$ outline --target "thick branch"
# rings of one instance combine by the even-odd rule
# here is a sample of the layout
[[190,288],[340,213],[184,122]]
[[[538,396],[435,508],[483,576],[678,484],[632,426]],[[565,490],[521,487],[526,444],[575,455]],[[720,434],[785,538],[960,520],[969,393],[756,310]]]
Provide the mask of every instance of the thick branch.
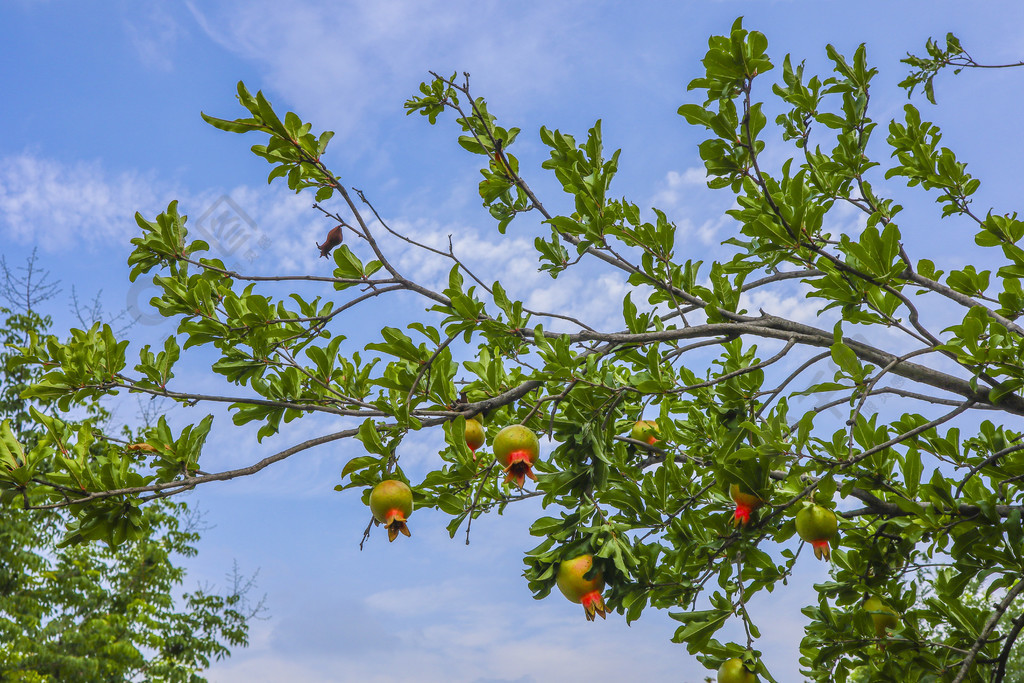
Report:
[[[568,335],[571,342],[599,341],[620,344],[641,344],[724,335],[748,335],[788,341],[792,339],[797,343],[820,348],[830,348],[834,342],[832,333],[804,324],[771,315],[763,315],[745,322],[713,323],[676,329],[638,333],[621,332],[612,333],[584,332]],[[1009,413],[1024,415],[1024,399],[1014,394],[1007,395],[997,404],[989,399],[989,389],[982,387],[974,388],[969,381],[926,366],[904,361],[896,364],[889,372],[899,376],[952,393],[983,404],[995,405]],[[860,359],[881,367],[885,367],[899,360],[899,356],[844,336],[843,341]],[[552,338],[561,336],[554,333],[545,333]]]
[[[257,473],[268,466],[307,449],[341,439],[356,436],[360,430],[356,428],[342,431],[310,439],[267,457],[247,467],[215,473],[196,476],[188,476],[172,481],[143,486],[93,492],[79,498],[71,499],[59,503],[37,506],[26,506],[32,509],[51,509],[86,503],[90,501],[120,496],[129,496],[172,489],[188,490],[200,484],[215,481],[224,481]],[[436,419],[434,423],[444,422],[444,419]]]
[[[895,503],[884,501],[870,492],[855,486],[849,494],[867,504],[867,508],[839,513],[846,518],[850,518],[867,514],[881,515],[887,517],[898,517],[918,514],[913,511],[907,511]],[[960,504],[954,509],[937,507],[934,503],[915,502],[908,503],[919,508],[921,514],[932,511],[945,515],[971,518],[982,516],[982,510],[978,505]],[[1024,512],[1024,505],[996,505],[991,509],[1002,518],[1010,517],[1013,512]]]

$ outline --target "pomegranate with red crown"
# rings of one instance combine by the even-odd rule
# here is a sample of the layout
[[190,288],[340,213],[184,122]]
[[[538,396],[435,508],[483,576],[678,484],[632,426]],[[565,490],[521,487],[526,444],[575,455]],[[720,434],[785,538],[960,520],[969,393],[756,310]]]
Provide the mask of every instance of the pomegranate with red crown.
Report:
[[522,425],[510,425],[498,432],[493,441],[493,448],[495,459],[503,466],[506,477],[505,482],[515,482],[518,487],[522,488],[527,477],[536,481],[536,476],[532,469],[539,456],[539,441],[536,435],[529,429]]
[[386,526],[390,542],[394,541],[400,533],[411,536],[406,523],[413,509],[412,492],[408,485],[399,480],[384,480],[377,484],[371,492],[369,499],[369,505],[373,516],[376,521]]
[[588,579],[584,578],[593,566],[593,556],[588,553],[560,563],[556,579],[556,584],[565,597],[571,601],[583,605],[587,621],[594,621],[597,615],[606,618],[607,611],[601,593],[605,585],[601,571],[596,572],[592,578]]

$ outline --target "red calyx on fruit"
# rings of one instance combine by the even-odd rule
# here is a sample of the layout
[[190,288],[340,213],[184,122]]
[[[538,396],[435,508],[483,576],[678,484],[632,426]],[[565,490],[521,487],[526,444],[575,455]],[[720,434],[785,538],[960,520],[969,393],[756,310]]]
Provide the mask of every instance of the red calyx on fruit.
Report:
[[374,518],[378,522],[385,525],[388,531],[389,542],[393,542],[399,533],[411,536],[406,523],[413,509],[412,492],[408,485],[399,480],[384,480],[377,484],[370,494],[369,505]]
[[332,249],[340,244],[341,244],[343,238],[342,229],[342,225],[338,225],[329,231],[323,244],[317,243],[317,246],[320,250],[321,257],[327,257]]
[[759,496],[757,496],[743,491],[738,484],[732,484],[730,488],[730,493],[732,500],[736,503],[736,507],[733,519],[734,526],[745,526],[749,523],[751,513],[765,503]]
[[533,432],[523,425],[510,425],[498,432],[493,441],[493,447],[495,458],[503,467],[506,474],[505,482],[510,482],[514,481],[518,487],[522,488],[527,477],[536,481],[536,477],[532,470],[533,465],[539,457],[539,440]]
[[660,435],[660,429],[656,421],[650,420],[642,420],[636,422],[631,429],[630,438],[653,445],[657,442]]
[[801,539],[812,544],[815,555],[818,559],[830,560],[830,548],[829,541],[835,537],[838,531],[838,522],[834,512],[817,504],[802,508],[796,516],[796,530]]
[[583,605],[587,621],[594,621],[598,615],[605,620],[607,612],[601,593],[605,585],[601,571],[596,571],[591,579],[583,578],[593,567],[593,556],[588,553],[560,563],[556,578],[556,584],[565,597],[571,601]]

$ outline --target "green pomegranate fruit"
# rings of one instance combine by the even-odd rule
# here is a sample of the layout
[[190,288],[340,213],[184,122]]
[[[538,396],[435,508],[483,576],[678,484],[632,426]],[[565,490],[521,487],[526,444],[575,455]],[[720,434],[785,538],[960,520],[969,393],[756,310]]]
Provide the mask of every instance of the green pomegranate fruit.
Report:
[[399,480],[384,480],[377,484],[371,492],[369,500],[369,505],[373,516],[376,521],[386,526],[390,542],[394,541],[399,533],[411,536],[406,523],[413,509],[412,492],[408,485]]
[[657,442],[660,435],[660,429],[655,421],[649,420],[642,420],[636,422],[631,429],[630,438],[653,445]]
[[485,436],[483,428],[480,422],[472,418],[466,419],[465,432],[465,438],[467,446],[474,452],[485,443]]
[[493,449],[496,460],[502,465],[506,474],[506,482],[514,481],[519,488],[523,487],[526,477],[536,481],[536,477],[531,468],[539,457],[539,440],[533,432],[523,425],[510,425],[498,432],[493,441]]
[[759,496],[743,491],[737,483],[730,486],[730,494],[732,499],[735,503],[736,507],[733,519],[734,526],[745,526],[749,523],[752,512],[765,503]]
[[588,553],[560,563],[556,579],[556,584],[565,597],[575,603],[583,605],[587,621],[594,621],[597,615],[606,618],[607,611],[601,593],[605,585],[602,574],[598,572],[590,579],[583,578],[593,566],[593,556]]
[[873,595],[866,598],[863,605],[863,609],[870,613],[871,618],[876,635],[881,638],[886,637],[887,629],[898,627],[899,621],[898,614],[887,605],[878,597]]
[[738,658],[731,658],[722,664],[718,671],[717,678],[717,683],[758,683],[759,679],[755,673],[746,668],[743,661]]
[[796,530],[801,539],[812,544],[815,555],[818,559],[830,560],[830,550],[829,541],[835,537],[838,531],[838,524],[836,516],[831,510],[815,504],[804,508],[796,515]]

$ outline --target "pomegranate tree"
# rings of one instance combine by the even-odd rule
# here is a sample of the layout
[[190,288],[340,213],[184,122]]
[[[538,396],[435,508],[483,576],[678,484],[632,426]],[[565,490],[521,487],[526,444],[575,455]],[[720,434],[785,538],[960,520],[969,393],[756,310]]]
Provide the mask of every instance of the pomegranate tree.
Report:
[[[673,638],[710,664],[738,656],[721,677],[749,682],[759,632],[753,617],[793,577],[797,556],[781,546],[798,533],[825,560],[838,533],[837,506],[843,509],[843,554],[801,612],[808,619],[799,666],[810,681],[997,680],[1020,631],[1000,627],[1024,609],[1020,583],[1020,516],[1024,514],[1024,220],[1003,202],[990,208],[973,195],[982,181],[966,172],[966,164],[940,145],[940,128],[908,102],[891,121],[868,116],[868,101],[892,102],[890,95],[868,97],[873,69],[863,46],[847,57],[830,45],[828,74],[811,73],[826,60],[768,56],[768,38],[738,21],[711,40],[678,114],[702,131],[699,149],[672,156],[694,161],[699,151],[709,187],[727,192],[728,220],[709,223],[725,239],[703,262],[666,211],[635,203],[611,190],[619,162],[596,123],[584,133],[541,128],[522,164],[513,145],[520,129],[501,124],[484,99],[470,94],[469,77],[434,75],[404,106],[432,123],[446,110],[456,119],[460,146],[481,158],[480,193],[498,235],[473,228],[444,248],[384,219],[350,179],[333,175],[325,156],[332,133],[315,134],[293,111],[279,118],[263,94],[237,87],[242,118],[204,120],[228,132],[258,135],[253,151],[296,191],[314,191],[321,250],[318,268],[261,274],[217,259],[174,203],[152,219],[137,214],[130,280],[157,287],[152,306],[170,323],[163,351],[130,345],[104,324],[9,345],[16,367],[30,372],[32,446],[19,443],[13,426],[0,420],[0,504],[66,510],[67,544],[99,540],[115,545],[146,533],[138,506],[218,481],[242,478],[314,449],[346,454],[345,441],[365,447],[343,467],[337,489],[368,493],[381,480],[414,478],[417,505],[450,517],[448,534],[511,505],[545,513],[530,526],[540,545],[524,554],[525,576],[535,596],[560,588],[597,615],[600,570],[614,589],[608,600],[628,620],[659,609],[681,622]],[[126,444],[101,419],[80,427],[60,417],[86,413],[109,393],[163,396],[181,405],[225,405],[258,459],[226,470],[199,460],[213,424],[212,411],[177,436],[162,418]],[[427,429],[476,443],[476,415],[495,424],[486,468],[466,459],[460,443],[426,459],[416,458]],[[863,627],[886,633],[894,621],[915,636],[880,656],[834,615],[871,587],[887,593],[852,607]],[[381,483],[371,499],[375,517],[391,535],[408,532],[409,487],[394,481]],[[945,48],[929,40],[927,57],[907,56],[913,73],[903,83],[925,85],[946,65],[978,66],[950,35]],[[180,353],[195,347],[227,386],[188,387],[189,372],[173,372]],[[953,225],[941,229],[896,179],[936,196]],[[1003,580],[1004,596],[978,607],[963,587]],[[525,274],[535,266],[561,280],[550,292]],[[582,306],[610,292],[623,307]],[[724,644],[715,633],[745,634],[746,645]],[[719,515],[729,489],[737,514]],[[573,556],[601,548],[588,568]],[[758,514],[756,534],[737,528]],[[303,428],[283,427],[302,417],[318,422]],[[537,476],[537,491],[514,491]]]

